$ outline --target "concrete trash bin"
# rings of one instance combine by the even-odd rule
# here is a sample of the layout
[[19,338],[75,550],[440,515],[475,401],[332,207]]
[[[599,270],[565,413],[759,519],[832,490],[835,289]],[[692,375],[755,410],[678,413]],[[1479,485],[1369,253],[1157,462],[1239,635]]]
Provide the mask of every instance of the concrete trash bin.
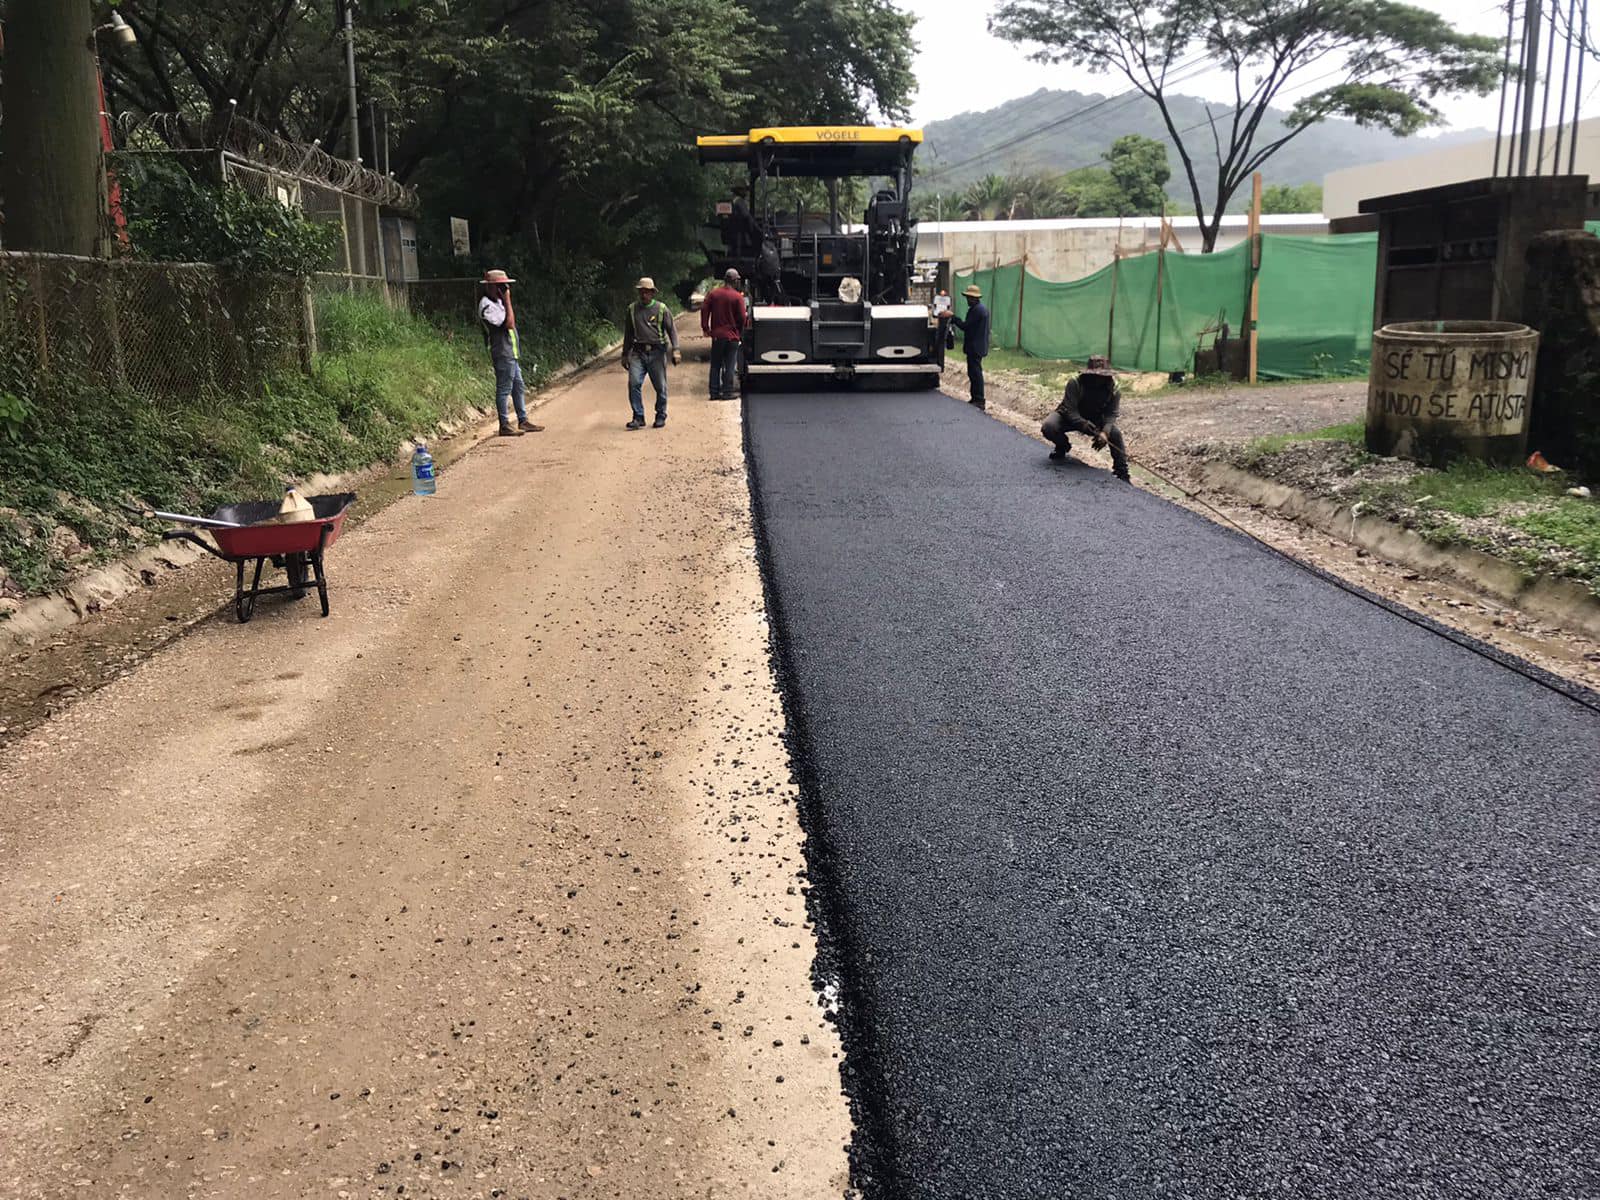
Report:
[[1502,465],[1521,461],[1526,451],[1528,420],[1540,334],[1523,324],[1482,321],[1428,321],[1386,325],[1374,333],[1366,427],[1366,446],[1373,453],[1407,458],[1437,467],[1464,456]]

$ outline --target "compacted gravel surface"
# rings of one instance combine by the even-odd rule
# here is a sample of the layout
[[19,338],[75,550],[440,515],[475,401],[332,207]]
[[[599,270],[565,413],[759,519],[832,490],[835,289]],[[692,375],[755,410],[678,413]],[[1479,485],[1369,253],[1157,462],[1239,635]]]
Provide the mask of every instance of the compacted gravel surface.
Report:
[[1600,717],[1594,709],[1307,573],[1240,537],[1084,464],[1049,464],[1042,445],[940,394],[753,396],[746,407],[753,490],[827,928],[842,979],[849,1078],[862,1119],[856,1174],[872,1197],[918,1198],[1509,1197],[1600,1195],[1600,986]]
[[703,362],[672,371],[672,418],[666,429],[626,432],[625,376],[611,362],[540,399],[544,434],[487,442],[442,470],[437,496],[401,498],[329,550],[330,618],[305,601],[264,600],[250,624],[208,619],[121,677],[0,747],[0,1196],[4,1200],[602,1200],[811,1199],[845,1192],[850,1120],[840,1089],[837,1039],[810,986],[815,944],[806,919],[804,858],[751,530],[737,407],[707,400]]

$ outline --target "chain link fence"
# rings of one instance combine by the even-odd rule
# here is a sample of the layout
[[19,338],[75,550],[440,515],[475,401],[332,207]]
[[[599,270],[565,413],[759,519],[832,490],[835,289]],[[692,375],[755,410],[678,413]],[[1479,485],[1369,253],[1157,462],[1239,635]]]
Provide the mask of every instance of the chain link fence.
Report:
[[461,277],[417,280],[411,281],[407,286],[407,294],[410,310],[415,314],[449,325],[476,322],[478,277]]
[[309,369],[315,346],[314,321],[305,284],[287,277],[238,278],[209,265],[107,260],[0,252],[0,392],[32,395],[49,379],[67,379],[161,398],[187,398],[204,389],[235,390],[250,388],[280,370]]

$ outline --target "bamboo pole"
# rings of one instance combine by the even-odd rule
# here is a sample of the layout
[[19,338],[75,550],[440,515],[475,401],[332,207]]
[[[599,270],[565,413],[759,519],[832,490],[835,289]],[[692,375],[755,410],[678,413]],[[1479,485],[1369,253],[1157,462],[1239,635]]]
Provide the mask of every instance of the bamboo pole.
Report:
[[1028,256],[1025,238],[1019,273],[1019,285],[1016,346],[1019,352],[1023,350],[1022,338],[1023,322],[1023,312],[1028,264]]
[[1106,355],[1108,362],[1112,360],[1114,343],[1114,329],[1115,307],[1117,297],[1120,259],[1120,241],[1114,249],[1113,262],[1111,268],[1111,295],[1108,313],[1108,338]]
[[1154,352],[1154,370],[1161,371],[1161,341],[1163,328],[1164,280],[1164,268],[1167,243],[1165,207],[1163,202],[1161,217],[1160,237],[1158,245],[1157,306]]
[[1249,223],[1251,247],[1251,275],[1248,318],[1249,326],[1248,359],[1248,380],[1251,385],[1258,383],[1259,274],[1261,262],[1261,213],[1263,182],[1261,172],[1254,172],[1252,180],[1252,199]]
[[1115,308],[1119,286],[1121,245],[1124,217],[1119,211],[1118,223],[1113,252],[1111,295],[1108,317],[1108,338],[1106,356],[1108,362],[1113,361]]

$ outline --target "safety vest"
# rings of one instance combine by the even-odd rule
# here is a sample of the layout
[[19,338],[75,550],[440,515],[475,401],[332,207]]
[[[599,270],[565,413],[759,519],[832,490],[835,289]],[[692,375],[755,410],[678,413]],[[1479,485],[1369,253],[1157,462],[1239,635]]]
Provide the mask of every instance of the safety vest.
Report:
[[[653,300],[648,309],[643,311],[646,320],[660,343],[665,344],[668,340],[664,325],[671,319],[670,311],[661,300]],[[629,304],[628,314],[630,322],[636,322],[637,315],[641,312],[639,303],[635,301]]]

